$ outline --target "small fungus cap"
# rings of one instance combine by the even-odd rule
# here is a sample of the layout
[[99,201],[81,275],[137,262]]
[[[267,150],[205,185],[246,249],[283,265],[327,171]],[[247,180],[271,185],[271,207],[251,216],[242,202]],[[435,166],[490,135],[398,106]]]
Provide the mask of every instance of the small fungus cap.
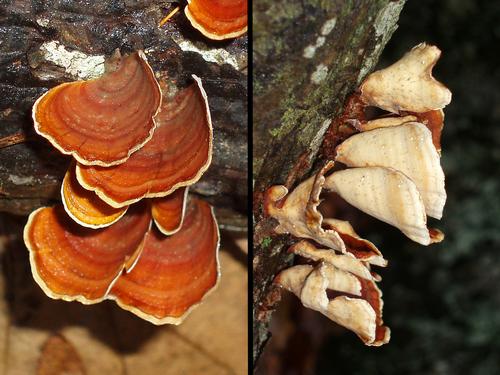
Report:
[[248,13],[246,0],[188,0],[188,5],[185,9],[185,13],[192,25],[204,35],[210,39],[219,40],[238,37],[247,32],[247,23]]
[[113,68],[97,79],[64,83],[49,90],[35,101],[32,114],[36,132],[47,139],[62,153],[72,155],[80,164],[106,166],[117,165],[127,160],[131,154],[141,148],[152,136],[156,126],[154,119],[160,108],[161,102],[161,92],[158,84],[143,52],[139,51],[128,56],[122,57],[118,55],[113,56],[106,66]]
[[451,102],[451,92],[441,83],[434,79],[432,75],[432,69],[440,57],[441,51],[436,47],[421,43],[403,56],[399,61],[388,67],[370,74],[361,85],[361,99],[366,103],[394,113],[405,111],[422,113],[443,108]]

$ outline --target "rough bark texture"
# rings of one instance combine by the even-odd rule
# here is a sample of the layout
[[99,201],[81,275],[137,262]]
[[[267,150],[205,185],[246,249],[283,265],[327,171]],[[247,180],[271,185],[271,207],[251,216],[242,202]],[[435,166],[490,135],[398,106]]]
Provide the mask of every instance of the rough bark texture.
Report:
[[274,308],[279,298],[279,292],[272,284],[274,276],[291,262],[291,257],[285,252],[292,239],[287,236],[275,236],[272,231],[276,222],[263,216],[262,205],[263,193],[270,185],[283,184],[290,188],[310,173],[318,157],[318,152],[333,118],[341,113],[346,96],[353,92],[365,76],[374,66],[382,50],[394,31],[404,1],[336,1],[298,0],[281,3],[269,0],[254,1],[254,33],[253,37],[254,49],[254,121],[253,125],[254,147],[254,249],[253,272],[254,283],[253,296],[253,357],[255,362],[269,337],[268,326]]
[[191,26],[181,11],[162,28],[157,25],[173,6],[171,1],[157,0],[130,1],[126,0],[108,1],[23,0],[19,1],[1,1],[0,8],[0,137],[17,138],[27,136],[27,142],[0,148],[0,211],[23,214],[59,198],[59,185],[70,158],[61,155],[42,138],[34,134],[30,110],[36,98],[49,88],[63,82],[87,78],[96,74],[103,67],[99,59],[109,55],[118,47],[123,53],[143,48],[154,70],[171,84],[179,87],[186,86],[192,73],[201,77],[208,95],[214,126],[214,158],[210,169],[192,191],[203,195],[221,209],[221,223],[232,229],[246,228],[244,217],[247,199],[247,37],[218,43],[209,41]]

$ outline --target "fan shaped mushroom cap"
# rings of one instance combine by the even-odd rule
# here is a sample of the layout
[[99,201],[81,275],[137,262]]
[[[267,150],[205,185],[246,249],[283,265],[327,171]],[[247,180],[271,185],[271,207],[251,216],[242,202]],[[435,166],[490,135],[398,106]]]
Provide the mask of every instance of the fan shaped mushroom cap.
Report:
[[115,223],[126,213],[128,206],[121,208],[116,208],[112,207],[100,199],[94,192],[87,190],[80,186],[76,178],[75,171],[75,164],[72,163],[65,175],[61,188],[61,195],[64,208],[69,216],[79,224],[86,227],[95,229],[105,227]]
[[442,240],[442,233],[434,230],[429,230],[426,226],[426,216],[424,204],[415,183],[404,174],[391,168],[377,167],[360,167],[335,172],[326,178],[325,189],[331,190],[337,193],[349,203],[372,216],[377,218],[398,228],[411,239],[423,245],[427,245]]
[[398,126],[376,129],[351,136],[337,147],[337,154],[336,159],[350,167],[364,167],[369,166],[390,167],[403,173],[414,182],[422,198],[427,215],[440,220],[446,200],[445,181],[445,176],[440,164],[440,157],[433,143],[431,131],[423,124],[416,122],[410,122]]
[[24,229],[24,240],[30,254],[31,269],[35,280],[49,297],[69,301],[76,300],[85,304],[101,302],[106,296],[110,287],[120,275],[124,268],[132,268],[144,244],[144,238],[151,224],[151,219],[148,207],[144,203],[131,208],[125,216],[112,226],[102,229],[91,229],[80,226],[68,217],[61,205],[50,207],[41,208],[32,212]]
[[370,74],[361,85],[361,99],[367,104],[376,106],[390,112],[397,113],[401,111],[426,112],[443,108],[451,102],[451,92],[442,84],[433,78],[432,69],[440,57],[441,51],[436,47],[421,43],[403,56],[399,61],[388,67]]
[[122,207],[138,201],[143,198],[165,197],[180,187],[191,185],[196,182],[209,167],[212,154],[212,125],[206,95],[199,78],[193,75],[196,83],[181,91],[171,101],[164,101],[162,108],[157,117],[158,127],[153,137],[143,148],[131,155],[125,163],[108,168],[78,164],[76,172],[79,183],[85,188],[96,192],[98,196],[113,207]]
[[150,206],[142,202],[131,207],[123,218],[110,227],[94,230],[80,226],[68,217],[61,205],[37,210],[31,214],[24,230],[24,239],[30,253],[31,268],[35,280],[49,297],[69,301],[76,300],[85,304],[98,303],[105,299],[115,300],[123,308],[155,324],[179,324],[216,286],[220,276],[218,256],[219,236],[217,224],[210,205],[194,197],[190,201],[182,228],[174,235],[166,237],[151,225]]
[[151,205],[152,215],[158,229],[165,235],[171,235],[179,231],[182,225],[184,217],[188,192],[188,186],[177,190],[171,194],[165,197],[151,199]]
[[344,244],[336,230],[324,229],[322,225],[323,220],[323,216],[317,209],[320,203],[320,196],[323,186],[325,180],[324,173],[333,167],[333,162],[329,162],[316,175],[311,177],[297,186],[292,192],[288,193],[288,189],[284,186],[280,185],[273,186],[266,191],[264,206],[267,215],[269,215],[278,220],[279,224],[274,231],[281,234],[289,233],[296,237],[312,239],[323,245],[341,252],[347,251]]
[[199,304],[208,293],[215,288],[220,275],[218,258],[219,236],[217,224],[211,208],[208,204],[198,199],[191,198],[182,227],[175,235],[166,237],[153,228],[147,235],[143,251],[135,267],[118,279],[111,290],[111,294],[116,298],[118,304],[123,308],[155,324],[180,324],[194,307]]
[[33,118],[36,132],[47,139],[62,153],[72,155],[80,164],[107,166],[123,163],[135,151],[141,148],[152,136],[155,129],[154,117],[161,106],[161,91],[143,52],[139,51],[125,57],[115,56],[109,66],[115,66],[116,70],[107,72],[101,77],[93,80],[64,83],[53,88],[38,98],[33,107]]
[[188,0],[188,5],[185,9],[185,13],[192,25],[204,35],[210,39],[219,40],[238,37],[244,34],[247,30],[247,0]]

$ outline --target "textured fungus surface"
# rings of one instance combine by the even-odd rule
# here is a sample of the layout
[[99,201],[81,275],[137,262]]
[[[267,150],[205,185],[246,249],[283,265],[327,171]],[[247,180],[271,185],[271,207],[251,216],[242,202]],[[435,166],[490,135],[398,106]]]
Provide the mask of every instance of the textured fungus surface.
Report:
[[185,9],[185,13],[192,25],[208,38],[219,40],[238,37],[244,34],[247,30],[247,0],[189,0],[188,5]]
[[123,308],[155,324],[179,324],[187,315],[216,285],[220,275],[218,260],[219,234],[217,224],[210,205],[196,198],[191,198],[182,228],[174,235],[166,237],[152,226],[149,205],[142,202],[130,208],[125,216],[109,228],[91,229],[82,227],[69,218],[61,206],[39,209],[32,213],[25,227],[24,240],[29,250],[32,273],[36,281],[47,295],[54,299],[75,300],[87,304],[96,303],[106,299],[114,299]]
[[30,252],[31,269],[35,280],[47,295],[53,298],[68,300],[77,300],[83,303],[92,303],[99,302],[104,299],[111,284],[120,275],[124,268],[132,266],[142,247],[145,235],[150,227],[151,219],[146,205],[142,204],[134,207],[117,223],[107,228],[94,230],[80,226],[67,216],[62,206],[58,206],[38,209],[31,214],[26,225],[24,233],[24,240]]
[[100,199],[94,192],[85,189],[77,182],[74,162],[68,170],[63,180],[61,188],[62,201],[65,209],[69,216],[79,224],[91,228],[100,228],[108,226],[116,222],[124,215],[128,208],[128,206],[121,208],[116,208],[112,207]]
[[179,189],[167,196],[162,198],[155,198],[151,200],[151,208],[152,216],[158,229],[165,235],[171,235],[179,231],[182,225],[185,213],[188,192],[189,188],[185,187]]
[[201,200],[191,198],[182,228],[175,235],[166,237],[154,228],[147,234],[143,251],[135,267],[129,272],[120,277],[111,290],[111,294],[115,297],[122,308],[126,309],[155,324],[180,324],[194,306],[200,303],[206,294],[215,287],[219,278],[218,250],[219,242],[219,235],[217,225],[210,206]]
[[165,99],[160,112],[156,118],[158,126],[152,139],[140,150],[134,153],[125,163],[112,167],[86,166],[81,164],[77,166],[77,178],[81,185],[87,189],[95,191],[103,200],[114,207],[123,207],[146,197],[150,198],[166,196],[178,188],[190,185],[196,182],[210,165],[212,150],[212,126],[207,99],[199,78],[193,76],[196,83],[178,93],[175,98],[169,101]]
[[113,56],[108,62],[109,71],[99,78],[93,80],[64,83],[48,91],[37,100],[33,107],[33,118],[36,132],[48,139],[58,150],[65,154],[72,154],[81,164],[109,166],[122,163],[135,151],[142,147],[151,137],[155,128],[154,117],[160,108],[161,94],[158,84],[143,52],[139,51],[123,58],[118,55]]

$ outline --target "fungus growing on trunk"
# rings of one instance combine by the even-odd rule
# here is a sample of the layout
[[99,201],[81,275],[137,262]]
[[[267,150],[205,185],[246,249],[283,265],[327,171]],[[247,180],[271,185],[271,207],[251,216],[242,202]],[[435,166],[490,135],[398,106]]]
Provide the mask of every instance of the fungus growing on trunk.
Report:
[[163,100],[162,108],[156,118],[158,126],[152,139],[140,150],[136,152],[125,162],[119,165],[110,167],[90,166],[78,164],[76,172],[79,183],[85,188],[96,192],[98,196],[113,207],[123,207],[138,201],[143,198],[165,197],[180,187],[191,185],[196,182],[209,167],[212,153],[212,127],[206,94],[199,78],[193,75],[195,83],[177,94],[172,100]]
[[185,9],[186,16],[194,27],[207,37],[216,40],[220,40],[237,37],[243,35],[247,30],[247,0],[188,0],[188,5]]
[[[402,125],[376,129],[358,134],[352,136],[338,146],[336,160],[350,167],[362,167],[377,166],[396,169],[404,174],[414,182],[422,198],[427,215],[440,219],[446,199],[443,170],[440,165],[440,157],[432,141],[432,134],[426,126],[417,122],[409,122]],[[382,195],[381,190],[376,193]]]
[[[24,240],[29,252],[33,278],[50,298],[92,304],[107,299],[115,300],[123,308],[155,324],[179,324],[216,286],[220,275],[218,259],[219,235],[217,223],[210,205],[197,198],[188,199],[188,186],[196,182],[210,165],[212,154],[212,127],[207,98],[199,78],[193,75],[195,83],[161,105],[162,93],[141,51],[124,58],[116,54],[107,64],[116,66],[99,79],[60,85],[38,99],[32,109],[36,130],[62,152],[72,154],[78,162],[73,161],[65,176],[61,188],[63,205],[41,208],[31,213],[24,230]],[[153,199],[136,203],[145,197]]]
[[158,84],[143,52],[139,51],[123,58],[117,52],[107,63],[108,70],[102,77],[93,80],[64,83],[48,91],[35,102],[32,113],[36,132],[50,141],[60,152],[72,155],[80,164],[106,166],[123,163],[131,154],[139,149],[152,137],[155,127],[154,116],[158,113],[161,103],[161,92]]
[[349,203],[366,213],[398,228],[411,239],[423,245],[428,245],[435,242],[440,242],[443,238],[442,233],[436,230],[429,230],[426,225],[426,213],[424,204],[418,189],[414,182],[404,174],[391,168],[375,167],[362,167],[360,168],[352,168],[336,172],[327,177],[325,184],[325,189],[336,192]]
[[388,67],[370,74],[361,85],[361,99],[366,103],[394,113],[400,113],[400,111],[408,111],[421,113],[444,108],[451,100],[451,92],[441,83],[434,79],[432,75],[432,69],[441,55],[441,51],[436,47],[421,43],[403,56],[399,61]]
[[[386,266],[387,262],[372,243],[359,237],[348,222],[332,218],[324,218],[318,210],[320,191],[333,191],[354,207],[398,228],[411,239],[424,245],[442,241],[445,235],[438,230],[426,228],[427,215],[440,219],[446,199],[443,171],[440,164],[440,139],[444,118],[443,107],[451,102],[451,92],[432,77],[431,71],[440,55],[439,48],[422,43],[416,46],[399,61],[387,68],[370,74],[360,87],[361,94],[353,93],[347,100],[343,114],[332,122],[332,134],[345,124],[361,132],[350,136],[333,150],[329,143],[324,155],[347,166],[345,170],[338,170],[325,177],[326,172],[333,168],[333,161],[328,161],[321,170],[289,192],[285,186],[278,185],[268,188],[264,205],[265,213],[279,221],[275,233],[289,233],[296,237],[312,240],[328,249],[318,249],[313,243],[302,240],[291,247],[288,251],[307,259],[315,264],[297,265],[280,272],[274,282],[298,296],[304,305],[320,312],[334,321],[353,331],[368,345],[382,345],[390,340],[390,330],[383,325],[381,293],[375,283],[381,277],[370,270],[370,265]],[[371,105],[399,115],[388,115],[368,120],[366,110]]]

